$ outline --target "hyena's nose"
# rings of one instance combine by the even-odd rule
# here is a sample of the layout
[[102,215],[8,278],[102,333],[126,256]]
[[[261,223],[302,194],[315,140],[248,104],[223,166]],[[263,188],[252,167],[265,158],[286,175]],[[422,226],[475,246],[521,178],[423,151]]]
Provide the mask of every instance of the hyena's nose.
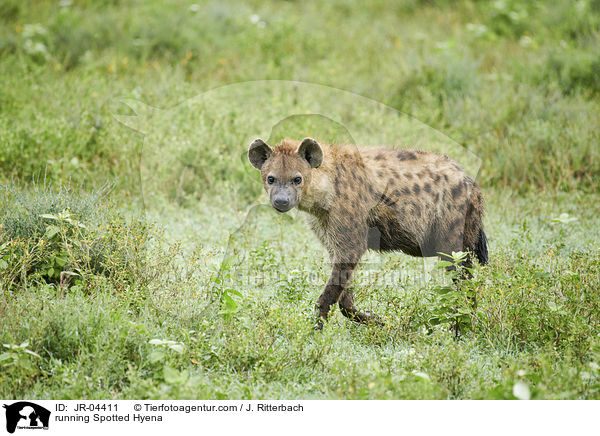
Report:
[[290,203],[289,199],[285,198],[275,198],[273,202],[274,207],[279,210],[287,210],[289,207]]

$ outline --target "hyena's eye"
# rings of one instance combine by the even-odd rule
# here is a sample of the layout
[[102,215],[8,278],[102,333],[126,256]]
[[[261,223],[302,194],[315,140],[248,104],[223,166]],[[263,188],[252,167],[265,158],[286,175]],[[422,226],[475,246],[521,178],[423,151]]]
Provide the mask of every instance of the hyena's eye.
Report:
[[276,179],[272,176],[268,176],[267,179],[267,183],[269,184],[273,184],[275,180]]
[[294,180],[293,180],[296,185],[298,185],[302,182],[302,178],[300,177],[295,177]]

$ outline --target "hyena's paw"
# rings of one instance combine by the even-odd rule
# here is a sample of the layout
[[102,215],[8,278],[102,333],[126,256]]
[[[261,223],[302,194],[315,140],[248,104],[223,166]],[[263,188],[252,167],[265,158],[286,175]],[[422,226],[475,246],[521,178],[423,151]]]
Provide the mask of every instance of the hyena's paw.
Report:
[[355,321],[365,324],[371,324],[379,326],[384,326],[385,324],[380,316],[373,312],[369,310],[361,310],[356,314]]
[[315,322],[313,329],[315,331],[322,331],[324,326],[324,320],[321,318],[317,318],[317,319]]

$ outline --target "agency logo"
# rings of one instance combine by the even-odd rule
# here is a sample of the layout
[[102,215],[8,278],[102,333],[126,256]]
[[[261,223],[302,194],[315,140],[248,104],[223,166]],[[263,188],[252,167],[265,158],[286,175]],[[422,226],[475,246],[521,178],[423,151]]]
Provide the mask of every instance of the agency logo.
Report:
[[48,429],[51,412],[43,407],[31,402],[22,401],[7,405],[2,405],[6,410],[6,428],[9,433],[14,433],[16,429]]

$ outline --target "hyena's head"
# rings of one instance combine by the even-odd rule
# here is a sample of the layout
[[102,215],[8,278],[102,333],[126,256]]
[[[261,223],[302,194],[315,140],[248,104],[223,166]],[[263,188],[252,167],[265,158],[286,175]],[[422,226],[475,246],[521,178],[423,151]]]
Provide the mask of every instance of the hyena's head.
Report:
[[300,203],[303,193],[308,192],[311,179],[311,170],[320,166],[323,160],[323,151],[318,142],[311,138],[306,138],[298,145],[298,141],[285,140],[273,149],[260,138],[251,143],[248,150],[248,158],[253,167],[261,171],[261,175],[264,187],[269,196],[272,206],[278,211],[283,213],[289,211]]

